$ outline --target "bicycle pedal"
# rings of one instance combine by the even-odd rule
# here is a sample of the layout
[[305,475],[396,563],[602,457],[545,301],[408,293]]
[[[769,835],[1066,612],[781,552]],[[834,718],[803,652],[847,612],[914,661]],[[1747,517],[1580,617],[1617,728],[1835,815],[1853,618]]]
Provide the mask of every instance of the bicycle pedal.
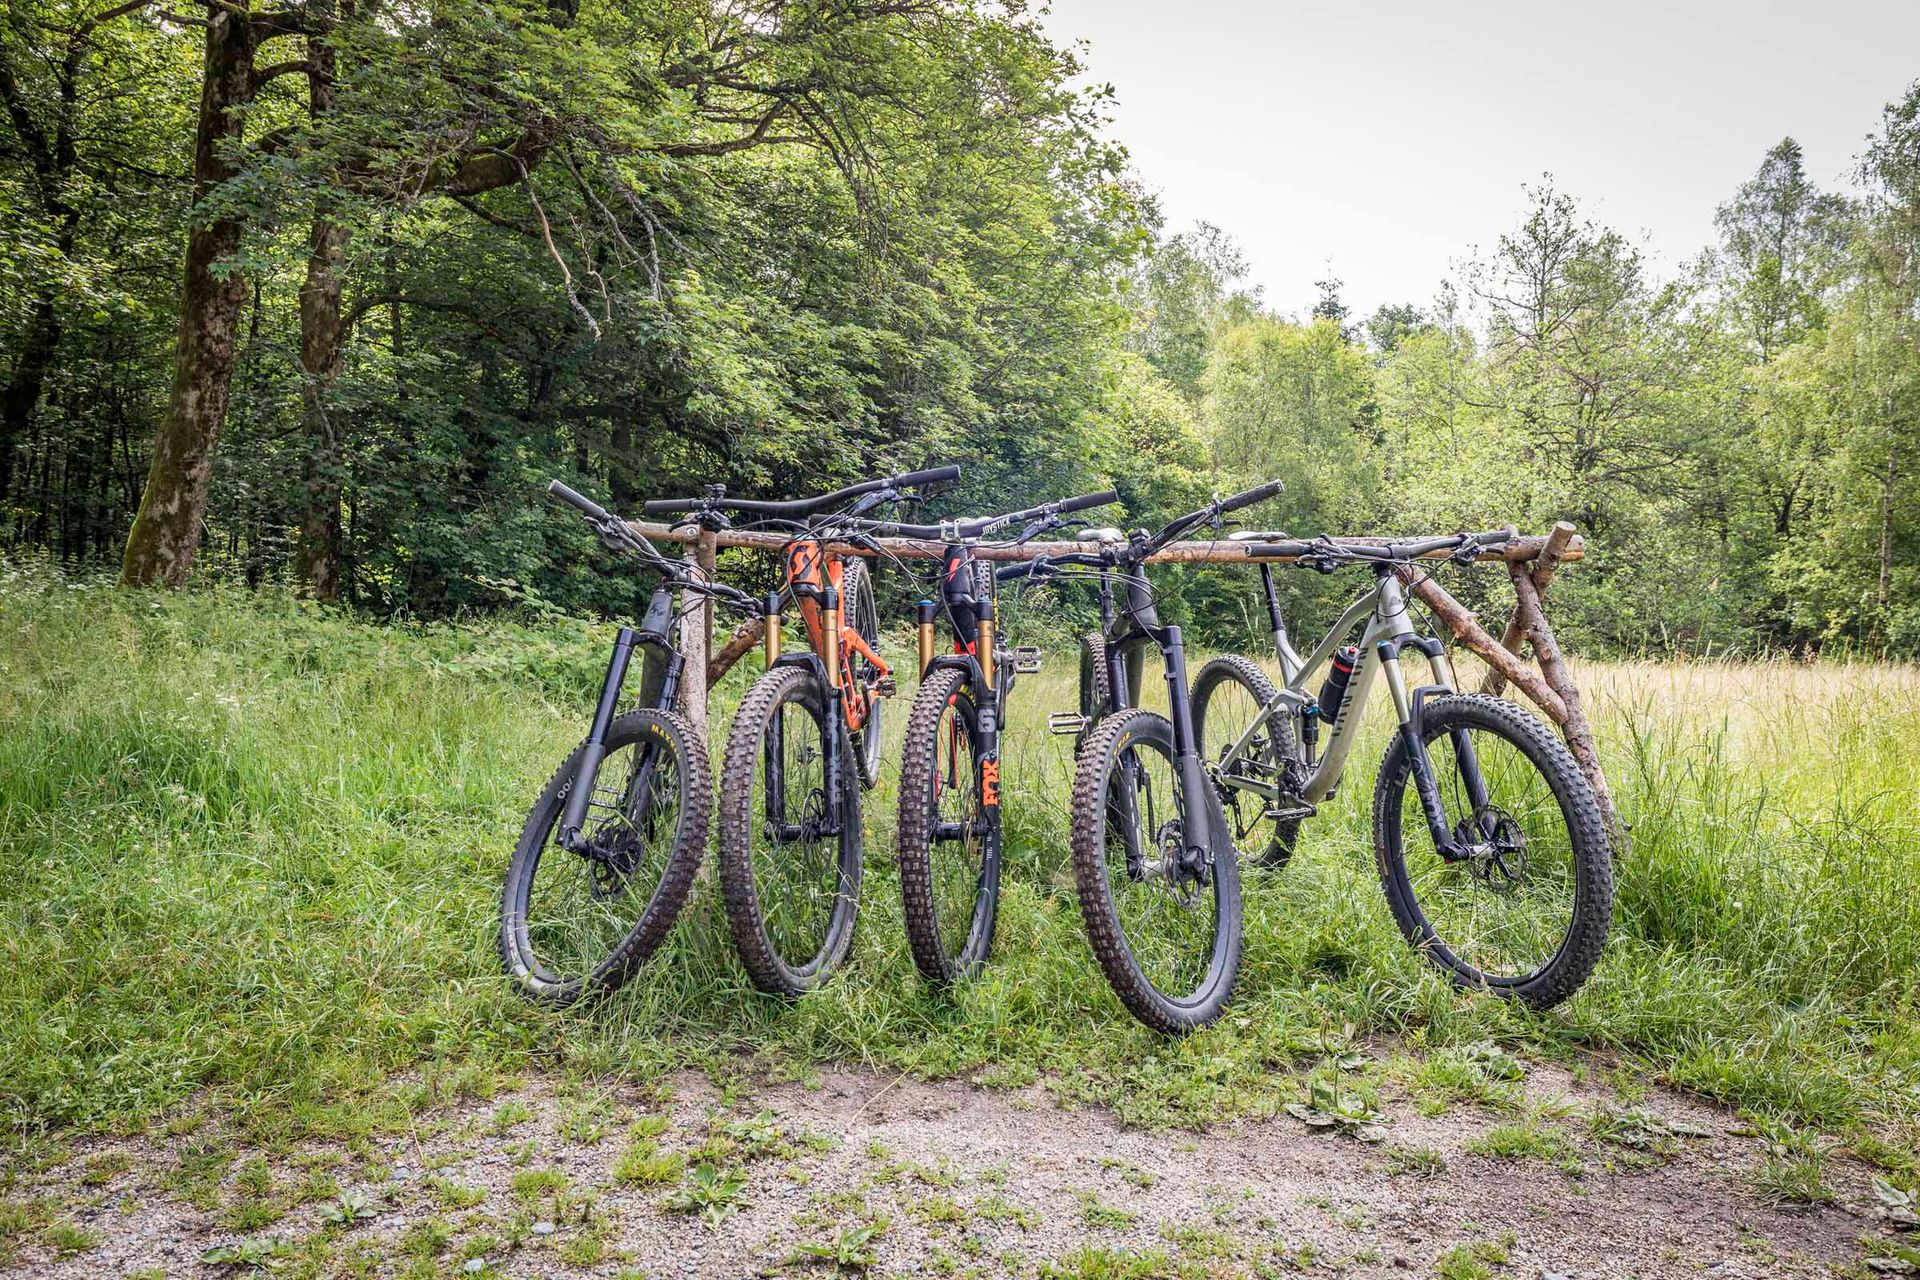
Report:
[[890,698],[896,696],[898,689],[896,677],[889,675],[880,678],[874,683],[873,690],[875,696],[883,698]]
[[1036,673],[1042,669],[1043,656],[1038,646],[1017,646],[1012,651],[1012,667],[1018,673]]
[[1311,817],[1317,813],[1317,808],[1314,804],[1303,803],[1292,807],[1273,806],[1266,809],[1263,816],[1268,819],[1278,821],[1286,821]]
[[1084,731],[1088,724],[1088,717],[1072,712],[1055,712],[1048,715],[1047,725],[1049,732],[1056,735],[1078,734]]

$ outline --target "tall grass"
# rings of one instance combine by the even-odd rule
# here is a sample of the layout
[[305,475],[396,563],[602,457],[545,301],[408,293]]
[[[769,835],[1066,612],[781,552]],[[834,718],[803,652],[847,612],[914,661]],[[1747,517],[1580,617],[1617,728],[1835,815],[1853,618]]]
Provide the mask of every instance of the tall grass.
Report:
[[[1632,842],[1621,858],[1617,936],[1586,991],[1544,1016],[1457,994],[1410,953],[1391,924],[1373,871],[1367,816],[1385,716],[1285,872],[1248,877],[1246,960],[1237,1001],[1219,1026],[1177,1043],[1138,1028],[1106,990],[1082,935],[1066,862],[1068,746],[1040,726],[1072,696],[1070,659],[1019,683],[1004,770],[1010,865],[996,957],[984,977],[952,995],[929,992],[915,976],[900,927],[890,781],[866,797],[868,872],[855,958],[840,980],[795,1005],[753,993],[732,956],[710,876],[668,948],[628,990],[588,1013],[544,1015],[520,1003],[499,975],[492,947],[497,887],[527,804],[584,725],[609,632],[573,623],[378,628],[272,596],[217,592],[145,598],[18,571],[0,581],[0,925],[8,969],[0,988],[0,1106],[14,1126],[133,1124],[208,1088],[269,1129],[326,1133],[377,1122],[392,1074],[417,1067],[516,1068],[536,1062],[642,1074],[703,1058],[721,1068],[743,1049],[784,1071],[834,1058],[1009,1083],[1044,1077],[1065,1098],[1099,1100],[1146,1124],[1273,1110],[1295,1095],[1287,1070],[1353,1028],[1440,1043],[1494,1036],[1554,1053],[1600,1046],[1716,1097],[1802,1123],[1908,1125],[1920,1110],[1920,860],[1919,679],[1910,669],[1769,664],[1587,664],[1581,671]],[[747,675],[720,689],[714,742]]]

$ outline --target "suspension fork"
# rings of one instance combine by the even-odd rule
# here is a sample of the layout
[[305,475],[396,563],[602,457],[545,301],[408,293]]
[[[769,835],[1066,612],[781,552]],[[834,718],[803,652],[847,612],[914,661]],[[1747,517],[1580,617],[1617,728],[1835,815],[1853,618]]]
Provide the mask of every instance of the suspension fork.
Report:
[[1209,859],[1214,855],[1221,832],[1214,830],[1210,800],[1213,792],[1198,753],[1192,722],[1182,628],[1170,625],[1165,627],[1161,639],[1169,698],[1176,769],[1180,778],[1182,792],[1187,798],[1183,820],[1186,852],[1199,852]]
[[[842,699],[847,693],[837,685],[827,685],[824,708],[824,753],[822,786],[826,803],[823,823],[819,835],[837,836],[841,829],[841,799],[847,782],[842,757],[849,732],[844,723]],[[770,833],[778,843],[799,839],[799,825],[787,810],[784,714],[770,719],[764,731],[762,757],[766,818]],[[781,660],[781,665],[817,666],[817,656],[808,653]]]
[[[1439,787],[1439,780],[1426,745],[1424,726],[1424,703],[1429,696],[1453,693],[1453,673],[1442,644],[1435,638],[1406,635],[1379,642],[1376,649],[1400,722],[1400,731],[1408,753],[1414,782],[1436,851],[1449,862],[1469,855],[1455,840]],[[1458,725],[1448,731],[1454,751],[1454,765],[1466,789],[1470,812],[1463,817],[1473,818],[1489,806],[1489,793],[1469,732]],[[1400,663],[1400,651],[1405,647],[1419,648],[1428,658],[1437,682],[1408,692]],[[1484,838],[1491,833],[1477,826]]]
[[559,844],[570,852],[581,853],[587,848],[582,833],[597,774],[606,754],[606,740],[638,637],[634,630],[623,626],[618,630],[597,706],[574,776],[570,784],[559,830]]

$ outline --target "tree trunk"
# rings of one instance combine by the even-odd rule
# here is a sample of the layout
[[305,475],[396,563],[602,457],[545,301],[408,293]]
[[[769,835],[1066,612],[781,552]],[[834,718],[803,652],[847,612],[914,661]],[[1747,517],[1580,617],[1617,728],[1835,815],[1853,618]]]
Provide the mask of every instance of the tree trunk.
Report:
[[337,413],[327,402],[344,364],[344,333],[342,323],[342,286],[339,269],[349,232],[320,213],[313,223],[306,281],[300,297],[303,416],[308,446],[304,467],[305,503],[297,561],[297,576],[307,594],[318,600],[335,601],[341,595],[342,533],[341,505],[344,479],[343,434]]
[[39,400],[59,342],[62,328],[54,300],[49,293],[36,301],[30,315],[19,355],[0,395],[0,511],[4,510],[11,488],[11,482],[16,443],[25,436],[28,423]]
[[[146,487],[124,551],[121,583],[131,587],[184,585],[192,566],[205,517],[216,446],[229,402],[238,315],[247,292],[247,281],[237,270],[219,270],[240,247],[242,228],[237,219],[197,217],[189,230],[172,389],[157,435]],[[210,5],[194,159],[196,204],[233,173],[224,153],[241,139],[244,117],[236,109],[251,97],[255,35],[250,22],[222,7]]]
[[1876,631],[1884,628],[1886,610],[1889,602],[1891,579],[1894,493],[1898,478],[1898,441],[1889,444],[1889,454],[1883,482],[1880,507],[1880,530],[1877,599],[1879,614],[1875,624]]
[[[342,266],[349,230],[331,219],[328,195],[320,195],[311,230],[306,279],[300,297],[303,420],[308,446],[303,468],[305,498],[296,565],[297,577],[306,593],[321,601],[337,601],[342,593],[342,497],[344,485],[344,431],[328,400],[344,365],[346,332],[342,322]],[[308,12],[321,23],[319,32],[306,41],[310,116],[317,122],[333,109],[335,95],[335,53],[327,33],[335,8],[328,0],[318,0]]]

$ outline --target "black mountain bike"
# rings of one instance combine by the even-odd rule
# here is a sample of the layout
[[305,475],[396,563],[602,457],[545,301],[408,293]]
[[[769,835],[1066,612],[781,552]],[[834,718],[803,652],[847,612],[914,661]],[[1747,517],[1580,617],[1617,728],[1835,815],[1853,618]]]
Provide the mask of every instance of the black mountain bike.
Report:
[[[528,817],[505,879],[498,945],[503,964],[529,998],[560,1006],[617,988],[660,948],[690,892],[707,843],[712,790],[706,745],[673,709],[685,661],[674,645],[675,592],[712,598],[732,608],[755,614],[759,603],[738,590],[702,577],[660,552],[621,519],[556,480],[548,493],[575,506],[607,547],[633,555],[662,575],[638,628],[619,628],[588,736],[551,777]],[[620,714],[621,691],[636,649],[643,660],[635,708]]]
[[[794,997],[822,984],[846,957],[853,937],[863,862],[861,792],[878,778],[880,699],[893,692],[893,676],[879,653],[879,631],[864,553],[874,552],[866,513],[919,496],[908,491],[958,479],[960,469],[951,466],[870,481],[818,497],[786,502],[747,502],[714,491],[702,498],[648,502],[648,514],[683,514],[699,522],[742,515],[791,533],[785,549],[785,586],[763,602],[768,668],[742,697],[720,767],[719,846],[722,888],[735,947],[756,987]],[[799,603],[810,641],[808,649],[781,652],[783,609],[788,602]]]
[[[898,524],[872,525],[871,533],[944,541],[939,601],[923,600],[918,607],[920,687],[909,712],[901,758],[897,847],[906,927],[916,965],[929,981],[946,985],[975,975],[990,955],[996,923],[1002,850],[1000,738],[1015,673],[1040,669],[1038,649],[1001,647],[996,614],[996,575],[990,563],[974,558],[974,547],[1004,530],[1018,530],[1003,546],[1019,546],[1066,523],[1066,515],[1116,502],[1119,495],[1107,490],[994,517],[929,526]],[[952,652],[936,655],[935,623],[944,611],[953,636]],[[1027,565],[999,571],[1003,577],[1022,576]]]
[[[1082,713],[1053,727],[1082,735],[1071,802],[1073,861],[1083,919],[1096,959],[1128,1010],[1152,1028],[1175,1033],[1191,1031],[1217,1018],[1232,994],[1243,940],[1239,866],[1228,820],[1199,754],[1189,708],[1184,644],[1180,627],[1162,623],[1144,566],[1149,557],[1190,530],[1282,492],[1277,481],[1214,502],[1165,526],[1159,533],[1094,531],[1089,551],[1034,561],[1025,571],[1041,577],[1070,566],[1090,570],[1099,576],[1112,619],[1099,648],[1098,701],[1083,704]],[[1151,647],[1161,654],[1172,716],[1162,716],[1136,706],[1144,652]]]

